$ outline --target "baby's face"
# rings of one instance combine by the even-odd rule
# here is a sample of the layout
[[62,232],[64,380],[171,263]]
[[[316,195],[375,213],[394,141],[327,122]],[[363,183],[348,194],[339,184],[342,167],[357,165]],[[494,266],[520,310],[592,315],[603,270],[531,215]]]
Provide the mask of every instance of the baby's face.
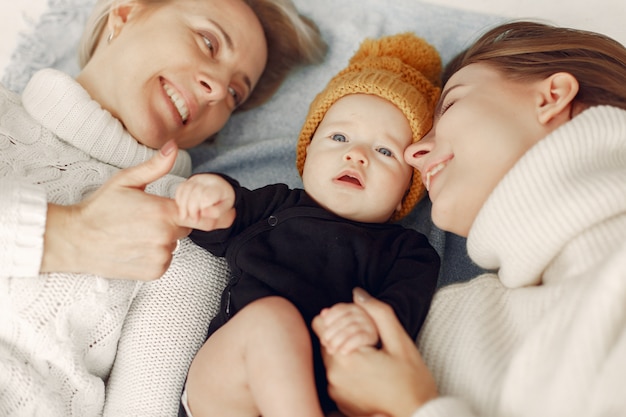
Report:
[[319,125],[308,148],[302,176],[304,187],[308,194],[322,206],[338,215],[356,221],[378,223],[387,222],[394,212],[400,208],[402,200],[410,185],[412,169],[405,161],[403,155],[405,149],[412,141],[412,132],[408,121],[402,112],[392,103],[377,96],[364,94],[353,94],[341,98],[332,105]]

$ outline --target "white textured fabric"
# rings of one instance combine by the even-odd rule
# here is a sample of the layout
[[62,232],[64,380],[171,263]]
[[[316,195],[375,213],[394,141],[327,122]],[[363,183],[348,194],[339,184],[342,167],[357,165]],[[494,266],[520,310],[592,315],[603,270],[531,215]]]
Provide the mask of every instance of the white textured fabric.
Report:
[[467,283],[451,285],[437,294],[417,343],[438,384],[442,397],[431,402],[415,413],[413,417],[446,416],[616,416],[625,414],[624,376],[626,372],[626,111],[608,107],[595,107],[587,110],[534,146],[505,177],[486,202],[469,234],[468,249],[472,259],[485,268],[499,269],[499,275],[483,275]]
[[[109,113],[101,109],[71,77],[54,70],[43,70],[36,74],[24,91],[21,106],[20,97],[2,87],[0,93],[0,189],[2,197],[0,230],[2,270],[0,274],[0,416],[101,416],[176,416],[188,365],[205,338],[208,322],[218,307],[220,294],[228,275],[224,262],[185,239],[166,274],[159,280],[147,283],[72,274],[54,274],[36,275],[40,265],[43,228],[45,224],[46,201],[62,204],[75,203],[93,191],[119,169],[136,164],[150,157],[155,152],[138,144]],[[190,172],[190,158],[182,151],[172,174],[148,186],[148,192],[171,197],[176,185]]]
[[[45,221],[47,206],[46,198],[44,190],[25,181],[4,179],[3,169],[0,173],[0,276],[34,276],[38,274],[43,252],[43,235],[45,227]],[[0,147],[0,152],[4,151]]]

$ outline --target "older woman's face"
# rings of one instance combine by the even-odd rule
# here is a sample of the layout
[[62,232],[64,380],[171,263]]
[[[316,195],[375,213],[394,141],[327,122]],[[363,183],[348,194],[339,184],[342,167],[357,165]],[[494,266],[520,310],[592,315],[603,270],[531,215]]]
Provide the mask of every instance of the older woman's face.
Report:
[[408,147],[405,153],[406,161],[420,171],[432,202],[432,217],[435,224],[443,229],[466,237],[480,209],[497,184],[527,150],[549,132],[537,119],[537,106],[541,97],[536,89],[542,82],[515,82],[505,79],[495,70],[484,64],[472,64],[462,69],[450,78],[443,91],[432,129],[422,140]]
[[[99,103],[121,121],[129,132],[140,142],[152,148],[158,148],[171,138],[175,139],[181,148],[190,148],[200,143],[221,129],[237,106],[247,98],[263,72],[266,63],[267,49],[262,27],[253,11],[242,0],[174,0],[146,6],[135,3],[121,7],[111,14],[100,45],[77,79]],[[105,41],[111,32],[114,36],[110,42]]]

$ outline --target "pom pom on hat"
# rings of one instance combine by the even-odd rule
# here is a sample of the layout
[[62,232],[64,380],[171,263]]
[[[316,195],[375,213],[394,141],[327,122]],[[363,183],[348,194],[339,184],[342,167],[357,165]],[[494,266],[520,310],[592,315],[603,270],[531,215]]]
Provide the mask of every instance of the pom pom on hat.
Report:
[[[441,59],[435,48],[412,33],[408,32],[376,39],[366,39],[350,60],[348,66],[331,79],[325,89],[317,95],[311,104],[297,143],[296,165],[301,176],[302,175],[307,148],[319,124],[328,110],[338,99],[351,94],[372,94],[388,100],[401,110],[409,122],[413,134],[412,143],[419,140],[431,129],[434,110],[440,93]],[[407,215],[424,194],[424,188],[419,173],[414,169],[411,185],[402,202],[402,210],[393,214],[392,220],[398,220]]]

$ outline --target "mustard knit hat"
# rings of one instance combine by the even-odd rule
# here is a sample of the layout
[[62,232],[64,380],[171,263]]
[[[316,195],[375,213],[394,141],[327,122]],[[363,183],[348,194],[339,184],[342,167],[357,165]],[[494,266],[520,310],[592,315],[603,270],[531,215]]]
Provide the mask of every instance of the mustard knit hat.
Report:
[[[366,39],[349,62],[348,66],[332,78],[324,90],[318,94],[311,104],[297,144],[296,164],[298,171],[302,175],[307,148],[319,124],[328,110],[338,99],[351,94],[372,94],[388,100],[401,110],[409,122],[413,135],[413,142],[420,140],[431,128],[434,110],[440,93],[441,60],[437,51],[423,39],[408,32],[376,39]],[[394,214],[392,220],[396,221],[407,215],[424,194],[424,188],[419,173],[414,169],[411,185],[402,202],[402,209]]]

